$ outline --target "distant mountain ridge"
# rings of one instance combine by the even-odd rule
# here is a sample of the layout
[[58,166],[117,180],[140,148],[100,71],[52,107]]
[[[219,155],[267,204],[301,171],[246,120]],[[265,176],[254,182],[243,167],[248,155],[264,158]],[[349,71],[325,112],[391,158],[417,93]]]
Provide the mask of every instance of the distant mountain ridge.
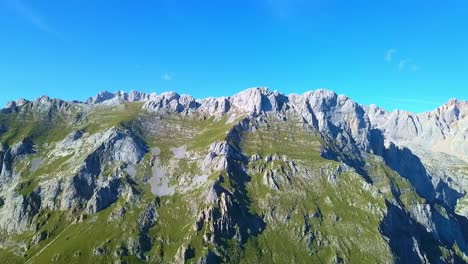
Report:
[[[232,96],[223,96],[218,98],[210,97],[202,99],[196,99],[189,95],[183,94],[179,94],[173,91],[163,92],[159,94],[155,92],[148,93],[135,90],[132,90],[128,92],[122,91],[111,92],[107,91],[102,91],[95,95],[90,97],[84,101],[74,100],[69,102],[91,104],[107,104],[127,102],[143,102],[155,100],[166,95],[171,95],[189,97],[196,101],[204,101],[213,99],[232,98],[251,90],[256,90],[264,94],[274,93],[275,92],[279,94],[279,92],[275,90],[274,92],[270,91],[267,87],[252,87]],[[444,108],[452,106],[456,106],[456,108],[463,108],[463,113],[465,113],[468,101],[464,100],[460,100],[456,98],[452,98],[446,103],[430,111],[420,112],[425,113],[440,111],[444,112]],[[22,98],[15,101],[9,101],[4,108],[10,108],[16,106],[20,106],[31,101],[29,100]],[[324,89],[318,89],[302,93],[305,94],[312,93],[316,91],[324,91],[327,93],[337,94],[330,90]],[[389,113],[389,111],[383,109],[374,104],[368,105],[370,106],[360,105],[366,108],[375,108]],[[36,101],[42,98],[47,98],[52,99],[48,96],[44,95],[32,101]],[[397,109],[391,112],[398,111],[412,113],[411,111],[405,111]],[[293,93],[289,95],[298,95]],[[284,96],[289,96],[287,95],[281,94]]]
[[[95,96],[89,98],[82,103],[92,105],[110,105],[121,104],[125,102],[145,102],[143,108],[153,111],[163,110],[180,113],[201,112],[216,116],[233,113],[234,112],[259,114],[257,113],[274,111],[279,113],[292,109],[299,112],[305,117],[312,113],[310,122],[318,122],[317,116],[334,109],[345,111],[347,120],[339,120],[350,126],[346,129],[354,129],[353,135],[357,137],[358,124],[350,124],[351,119],[371,127],[384,131],[387,137],[395,142],[416,143],[433,150],[447,153],[466,160],[468,156],[468,127],[467,123],[468,109],[468,101],[458,100],[454,98],[432,111],[417,114],[405,111],[397,110],[389,112],[375,105],[366,106],[360,105],[343,95],[338,95],[332,91],[322,89],[306,92],[302,95],[292,94],[287,96],[276,91],[272,92],[265,87],[257,87],[248,89],[232,96],[215,98],[207,98],[198,100],[188,95],[180,95],[174,92],[165,92],[160,94],[139,92],[133,90],[128,93],[121,91],[113,93],[105,91],[99,93]],[[8,111],[29,102],[24,99],[9,102],[3,111]],[[45,96],[32,101],[35,103],[52,100]],[[325,126],[325,121],[322,117],[320,127]],[[349,115],[348,111],[352,111],[354,115]]]

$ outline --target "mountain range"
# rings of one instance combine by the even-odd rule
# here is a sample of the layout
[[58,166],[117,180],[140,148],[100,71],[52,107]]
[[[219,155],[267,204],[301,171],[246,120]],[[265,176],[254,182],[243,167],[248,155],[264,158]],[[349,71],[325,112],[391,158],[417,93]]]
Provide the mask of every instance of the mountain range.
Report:
[[10,102],[0,112],[0,262],[5,263],[324,263],[467,263],[468,256],[468,101],[453,99],[433,111],[418,114],[397,110],[389,112],[375,105],[363,106],[345,96],[323,89],[288,95],[256,86],[229,97],[198,99],[170,91],[162,94],[136,92],[102,92],[83,102],[54,99],[44,96],[32,101],[22,99]]

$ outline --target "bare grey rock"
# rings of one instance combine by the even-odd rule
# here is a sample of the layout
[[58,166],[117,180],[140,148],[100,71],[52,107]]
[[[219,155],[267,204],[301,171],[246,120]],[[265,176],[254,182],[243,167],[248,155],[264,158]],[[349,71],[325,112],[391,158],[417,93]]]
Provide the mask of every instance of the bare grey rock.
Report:
[[168,113],[186,113],[193,112],[199,105],[193,97],[186,95],[179,95],[174,92],[166,92],[152,98],[144,104],[143,108],[153,112],[158,112],[162,111]]
[[155,164],[152,168],[152,176],[149,181],[151,185],[151,192],[156,195],[161,196],[173,195],[175,192],[175,187],[173,186],[169,186],[169,179],[166,174],[167,172],[165,168],[157,166],[159,164]]
[[90,104],[98,104],[113,105],[120,104],[126,102],[143,102],[148,101],[157,96],[154,92],[150,94],[133,90],[128,93],[122,91],[118,91],[114,93],[111,93],[107,91],[100,92],[95,96],[88,98],[85,103]]
[[186,158],[187,152],[187,151],[185,146],[179,146],[181,147],[171,148],[171,152],[172,151],[175,158],[180,159]]
[[466,139],[468,136],[468,102],[453,99],[433,111],[416,114],[408,112],[396,110],[392,112],[388,112],[374,105],[369,106],[367,111],[373,127],[380,129],[384,134],[387,140],[393,141],[399,144],[405,145],[412,144],[436,152],[443,152],[466,160],[468,156],[468,142]]

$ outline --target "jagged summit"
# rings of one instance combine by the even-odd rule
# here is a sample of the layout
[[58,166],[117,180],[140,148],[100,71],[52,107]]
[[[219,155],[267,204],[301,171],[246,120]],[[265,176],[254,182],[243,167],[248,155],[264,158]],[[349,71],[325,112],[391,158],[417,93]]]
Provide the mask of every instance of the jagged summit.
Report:
[[[149,93],[132,90],[129,92],[119,91],[115,92],[103,91],[87,99],[83,103],[91,105],[96,105],[100,104],[107,105],[114,105],[126,102],[173,101],[181,98],[185,101],[193,101],[196,107],[213,108],[208,104],[229,104],[248,112],[276,111],[280,111],[279,105],[303,98],[317,102],[330,102],[335,101],[341,104],[344,102],[352,99],[344,95],[338,95],[333,91],[326,89],[318,89],[305,92],[302,94],[293,94],[286,95],[276,90],[272,91],[267,87],[252,87],[230,96],[217,97],[210,97],[202,99],[196,99],[189,95],[180,95],[176,92],[171,91],[158,94],[154,92]],[[446,103],[431,111],[418,114],[419,115],[444,115],[444,113],[450,111],[457,116],[464,116],[468,115],[468,101],[460,100],[453,98]],[[4,109],[10,109],[22,106],[31,102],[25,99],[19,99],[17,100],[8,102]],[[363,106],[367,111],[389,113],[389,112],[373,104],[368,106]],[[59,99],[51,99],[47,96],[42,96],[33,101],[36,103],[48,103],[52,100],[63,101]],[[414,115],[414,113],[404,111],[400,111]],[[73,103],[81,103],[78,101],[73,101]]]
[[17,111],[24,106],[29,106],[37,111],[48,111],[53,108],[61,109],[65,112],[69,111],[73,106],[82,104],[90,106],[99,105],[118,105],[128,102],[143,102],[142,108],[150,112],[180,113],[186,115],[197,113],[218,117],[226,115],[233,117],[245,114],[250,115],[259,115],[263,113],[271,113],[284,117],[290,113],[298,114],[310,125],[321,131],[329,134],[343,142],[353,142],[367,150],[372,149],[373,139],[369,139],[369,134],[372,129],[378,129],[389,139],[400,144],[416,144],[428,149],[444,152],[466,160],[468,154],[467,131],[468,101],[453,99],[433,111],[416,114],[410,112],[397,110],[389,112],[375,105],[363,106],[344,95],[339,95],[330,90],[322,89],[308,91],[302,94],[294,94],[286,95],[276,91],[272,91],[265,87],[252,87],[231,96],[215,98],[196,99],[189,95],[180,95],[175,92],[164,92],[160,94],[132,91],[128,93],[121,91],[113,93],[104,91],[88,99],[83,103],[68,102],[43,96],[31,102],[21,99],[15,102],[11,102],[1,111],[6,112]]
[[101,103],[110,104],[114,104],[123,102],[127,101],[129,102],[146,101],[150,100],[155,97],[156,97],[156,93],[147,93],[133,90],[128,93],[123,91],[119,91],[112,93],[107,91],[103,91],[99,93],[95,96],[88,98],[84,103],[91,104],[103,104]]
[[468,101],[453,99],[433,111],[416,114],[410,112],[397,110],[389,112],[375,105],[363,106],[344,95],[339,95],[330,90],[319,89],[299,94],[286,95],[276,91],[272,91],[265,87],[253,87],[231,96],[198,100],[188,95],[179,95],[174,92],[166,92],[158,95],[154,93],[148,94],[133,91],[129,93],[119,92],[112,94],[107,92],[101,93],[86,102],[90,104],[118,104],[125,101],[132,102],[137,101],[144,102],[143,108],[153,112],[164,111],[190,114],[198,112],[216,116],[229,115],[236,115],[244,113],[257,115],[270,112],[281,115],[292,112],[299,114],[311,125],[322,131],[326,132],[345,141],[353,141],[367,149],[372,148],[372,140],[367,136],[372,129],[379,129],[390,139],[400,144],[417,144],[426,148],[452,154],[466,160],[468,154],[467,131]]

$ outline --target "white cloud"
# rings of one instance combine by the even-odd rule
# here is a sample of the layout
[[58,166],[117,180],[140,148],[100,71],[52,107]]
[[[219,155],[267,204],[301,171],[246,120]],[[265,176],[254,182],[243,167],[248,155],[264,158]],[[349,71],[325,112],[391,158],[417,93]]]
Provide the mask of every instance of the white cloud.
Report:
[[34,26],[40,30],[49,33],[56,33],[54,29],[47,23],[44,17],[31,7],[23,2],[22,0],[5,0],[4,2],[8,8],[12,9],[17,14],[25,19]]
[[[400,72],[407,71],[411,71],[415,72],[420,70],[420,66],[411,59],[409,58],[403,58],[399,60],[395,60],[395,54],[397,53],[397,49],[393,48],[391,48],[386,51],[385,58],[385,60],[393,65],[397,65],[399,73]],[[394,64],[393,60],[394,61],[396,62]]]
[[402,61],[401,59],[398,65],[399,72],[400,71],[401,71],[405,70],[406,66],[410,63],[411,63],[411,59],[403,59]]
[[407,69],[411,71],[417,71],[421,68],[415,63],[414,63],[412,59],[403,59],[402,61],[401,59],[398,65],[398,70],[401,72],[407,70]]
[[389,62],[393,60],[393,58],[394,54],[398,51],[397,50],[392,48],[392,49],[387,50],[385,58],[385,60]]
[[170,81],[174,78],[175,74],[171,72],[165,72],[161,77],[161,79],[166,81]]

